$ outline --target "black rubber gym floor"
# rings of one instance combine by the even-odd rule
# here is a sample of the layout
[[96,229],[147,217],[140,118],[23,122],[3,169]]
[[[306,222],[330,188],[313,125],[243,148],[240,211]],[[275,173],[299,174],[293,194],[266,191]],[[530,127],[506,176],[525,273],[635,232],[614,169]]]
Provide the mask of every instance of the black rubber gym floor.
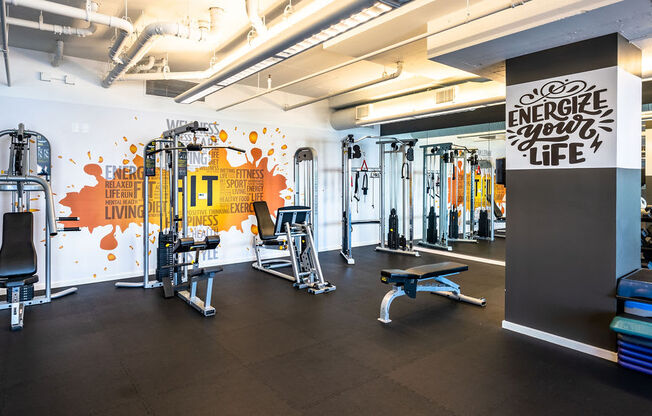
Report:
[[341,414],[370,415],[508,415],[512,414],[599,415],[649,414],[652,404],[652,379],[608,362],[503,330],[504,268],[470,261],[470,270],[457,278],[467,295],[487,297],[489,305],[485,309],[420,292],[417,299],[397,298],[391,309],[392,324],[383,325],[377,321],[381,297],[390,287],[379,282],[379,269],[445,261],[452,259],[425,253],[420,259],[374,252],[372,247],[354,249],[357,265],[345,266],[335,251],[319,256],[328,279],[337,285],[336,292],[315,296],[293,289],[288,282],[251,269],[250,263],[228,266],[214,285],[215,318],[203,318],[179,299],[163,299],[158,290],[114,289],[112,282],[81,286],[78,293],[50,304],[27,308],[23,332],[10,333],[8,311],[0,312],[0,414],[5,415],[169,415],[298,415]]
[[478,240],[477,243],[469,243],[459,242],[451,243],[453,253],[459,253],[472,256],[494,260],[505,261],[505,238],[496,238],[494,241]]

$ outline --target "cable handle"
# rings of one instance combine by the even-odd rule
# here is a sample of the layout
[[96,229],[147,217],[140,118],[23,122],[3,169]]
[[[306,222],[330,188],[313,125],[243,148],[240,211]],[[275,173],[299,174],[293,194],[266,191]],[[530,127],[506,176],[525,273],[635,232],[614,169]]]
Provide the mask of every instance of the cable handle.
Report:
[[406,162],[404,162],[401,169],[401,178],[404,179],[410,179],[409,172],[409,164]]

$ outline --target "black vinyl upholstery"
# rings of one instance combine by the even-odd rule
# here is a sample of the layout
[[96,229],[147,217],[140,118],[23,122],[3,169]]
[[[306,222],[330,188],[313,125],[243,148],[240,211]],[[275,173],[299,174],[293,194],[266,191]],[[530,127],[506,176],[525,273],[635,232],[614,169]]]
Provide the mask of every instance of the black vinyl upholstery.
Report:
[[418,290],[418,284],[419,280],[435,278],[435,277],[459,273],[468,270],[468,266],[460,263],[452,262],[444,262],[440,263],[418,266],[404,270],[400,269],[386,269],[381,271],[381,282],[388,284],[393,284],[397,287],[403,287],[406,295],[411,298],[415,298]]
[[0,279],[6,279],[6,282],[22,280],[32,280],[37,270],[37,259],[35,249],[33,243],[33,214],[30,212],[21,212],[19,213],[5,213],[3,217],[3,233],[2,246],[0,250]]
[[[385,283],[391,283],[390,279],[396,281],[403,279],[427,279],[443,275],[463,272],[468,270],[468,266],[460,263],[452,262],[443,262],[440,263],[418,266],[404,270],[398,269],[386,269],[381,271],[381,280]],[[382,277],[386,277],[383,281]]]
[[259,237],[263,240],[272,240],[278,238],[275,234],[275,225],[271,218],[271,215],[267,203],[264,201],[257,201],[253,202],[253,206],[257,221],[257,225]]

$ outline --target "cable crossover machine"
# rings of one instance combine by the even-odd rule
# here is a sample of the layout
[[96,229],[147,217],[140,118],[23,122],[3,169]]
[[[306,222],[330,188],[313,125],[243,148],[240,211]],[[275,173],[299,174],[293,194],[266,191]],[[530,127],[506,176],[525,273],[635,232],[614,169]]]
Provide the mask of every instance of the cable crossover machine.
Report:
[[[478,149],[472,149],[450,143],[441,143],[421,146],[423,150],[423,170],[424,174],[423,187],[423,239],[419,244],[429,247],[452,251],[451,242],[475,243],[481,239],[494,241],[494,199],[493,195],[494,183],[494,170],[490,160],[479,159]],[[462,181],[462,203],[460,209],[459,202],[460,196],[458,183]],[[479,192],[481,202],[478,208],[476,205],[476,197]]]
[[[255,201],[253,205],[257,221],[258,233],[254,238],[253,244],[256,260],[251,266],[256,269],[292,282],[296,289],[305,289],[313,295],[335,291],[337,287],[324,279],[319,259],[317,245],[318,199],[317,152],[311,147],[298,148],[294,156],[294,205],[281,207],[276,211],[276,222],[272,221],[268,205],[266,201]],[[262,259],[263,250],[289,251],[289,258]],[[291,268],[293,274],[285,273],[278,269]]]
[[[243,153],[244,150],[229,146],[205,146],[197,142],[196,133],[208,131],[196,121],[164,132],[162,138],[149,141],[144,149],[143,201],[144,205],[143,218],[143,282],[116,282],[116,287],[130,288],[139,287],[146,289],[162,287],[164,298],[170,298],[176,295],[205,316],[215,316],[215,310],[211,303],[212,285],[215,274],[223,270],[221,266],[199,268],[200,251],[215,250],[221,241],[218,234],[206,236],[203,240],[196,240],[189,234],[188,219],[188,171],[187,166],[188,152],[200,152],[206,149],[228,149]],[[152,277],[149,273],[149,214],[151,201],[149,194],[149,179],[157,176],[158,169],[159,203],[159,225],[156,272]],[[204,299],[198,295],[198,284],[202,281],[206,281]],[[193,140],[185,145],[180,141],[181,135],[193,134]],[[181,216],[179,210],[179,197],[181,197]],[[190,253],[194,253],[194,259],[189,259]]]
[[[0,175],[0,191],[11,193],[11,211],[3,215],[3,230],[2,247],[0,251],[0,287],[7,290],[6,302],[0,305],[0,310],[11,309],[11,330],[23,329],[24,310],[26,306],[48,303],[55,299],[77,292],[77,287],[71,287],[53,294],[51,286],[51,238],[60,232],[80,231],[79,227],[57,227],[57,221],[66,222],[78,221],[78,217],[55,217],[54,201],[51,189],[51,149],[49,140],[41,133],[25,129],[22,123],[15,129],[0,131],[0,138],[7,136],[11,139],[9,151],[9,165],[7,170],[3,170]],[[43,192],[45,201],[45,220],[44,235],[45,257],[45,295],[34,296],[34,284],[40,280],[37,274],[37,253],[34,246],[33,231],[33,216],[30,195],[35,192]]]
[[[357,139],[352,135],[348,135],[342,141],[342,243],[341,254],[348,264],[355,264],[352,252],[352,233],[354,225],[375,224],[379,225],[379,244],[375,250],[419,257],[419,252],[415,251],[413,237],[414,233],[413,180],[413,168],[415,140],[403,140],[389,137],[367,136]],[[361,197],[366,197],[370,188],[372,193],[371,200],[372,208],[375,208],[374,185],[370,187],[369,182],[378,181],[380,190],[379,195],[380,214],[377,218],[353,219],[351,205],[354,199],[359,204]],[[362,158],[362,152],[359,143],[368,139],[375,139],[379,150],[377,167],[369,167],[365,159],[359,167],[352,167],[353,160]]]

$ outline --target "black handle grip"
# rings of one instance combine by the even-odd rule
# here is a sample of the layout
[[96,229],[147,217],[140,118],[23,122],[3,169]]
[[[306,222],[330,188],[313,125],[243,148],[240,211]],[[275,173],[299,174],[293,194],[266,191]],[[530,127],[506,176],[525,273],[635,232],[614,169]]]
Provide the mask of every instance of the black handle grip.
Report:
[[65,227],[61,229],[60,230],[64,232],[68,232],[81,231],[81,228],[79,227]]
[[59,217],[58,216],[57,221],[63,221],[61,222],[70,221],[79,221],[79,217]]

